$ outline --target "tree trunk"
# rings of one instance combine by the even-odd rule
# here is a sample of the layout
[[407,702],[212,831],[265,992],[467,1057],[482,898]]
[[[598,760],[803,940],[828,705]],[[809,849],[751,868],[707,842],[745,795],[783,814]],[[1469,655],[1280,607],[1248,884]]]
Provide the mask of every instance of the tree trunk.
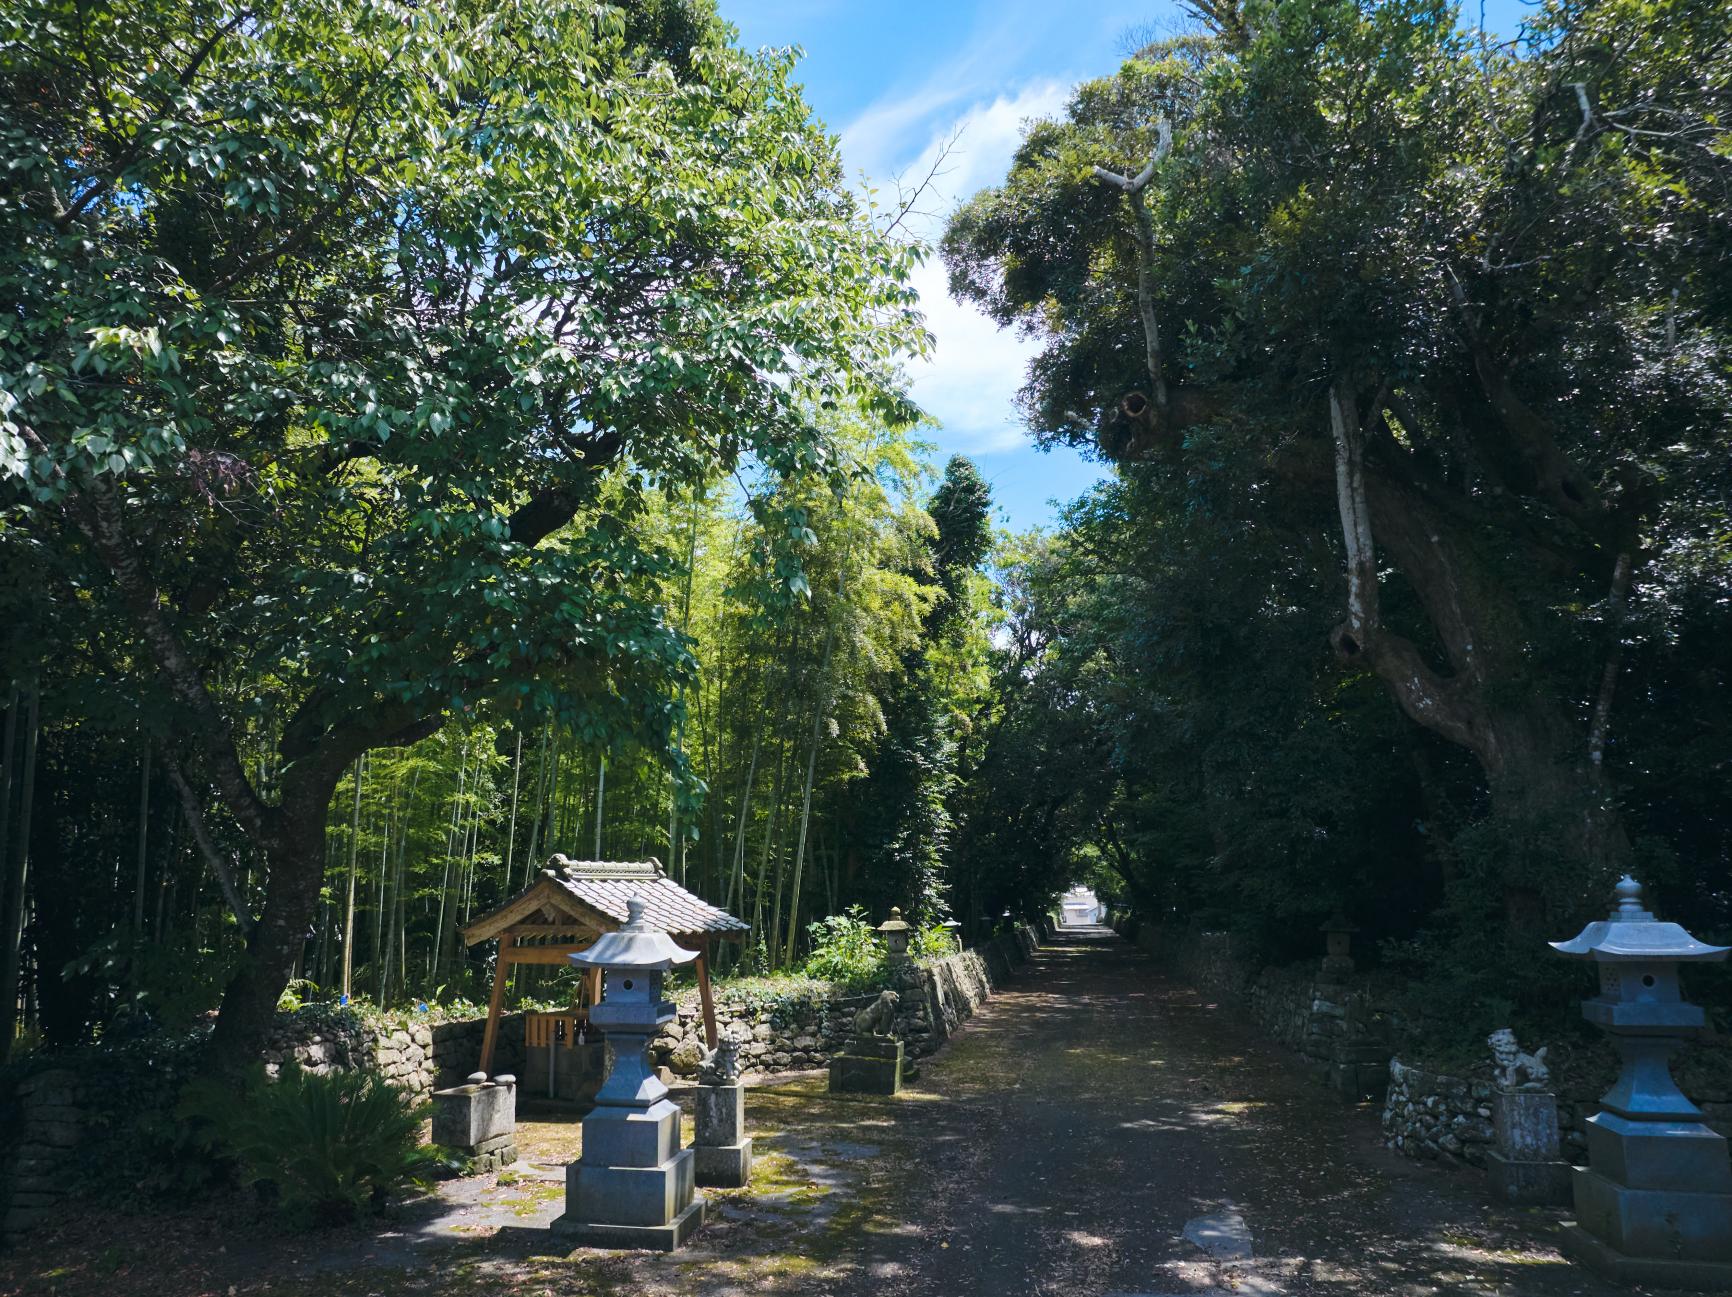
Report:
[[255,1059],[273,1024],[279,998],[309,935],[309,926],[318,904],[323,878],[324,841],[331,799],[342,767],[333,771],[309,762],[305,768],[285,768],[275,826],[260,845],[267,871],[264,906],[245,957],[225,992],[213,1035],[213,1049],[223,1066],[237,1071]]
[[341,993],[345,1000],[351,996],[352,980],[358,848],[363,783],[365,768],[365,755],[357,761],[354,776],[354,794],[350,829],[347,889],[342,945],[342,968]]
[[[1365,461],[1366,425],[1382,418],[1382,394],[1362,417],[1351,389],[1339,382],[1330,391],[1330,416],[1335,448],[1337,499],[1347,559],[1348,618],[1331,636],[1341,657],[1370,666],[1413,721],[1474,753],[1485,773],[1495,815],[1505,826],[1516,854],[1530,853],[1542,842],[1580,863],[1579,880],[1583,891],[1597,889],[1629,865],[1631,848],[1584,735],[1545,680],[1536,676],[1527,650],[1533,639],[1516,598],[1478,555],[1469,525],[1393,474],[1378,472]],[[1382,625],[1377,552],[1379,545],[1415,593],[1448,664],[1438,670],[1414,642]],[[1511,911],[1526,906],[1532,882],[1510,878]]]
[[[0,865],[4,866],[4,876],[0,878],[0,1064],[8,1058],[17,1029],[17,1011],[22,931],[25,912],[39,719],[39,690],[33,686],[28,692],[16,850],[10,841],[0,840]],[[9,717],[7,738],[11,737],[11,722]]]

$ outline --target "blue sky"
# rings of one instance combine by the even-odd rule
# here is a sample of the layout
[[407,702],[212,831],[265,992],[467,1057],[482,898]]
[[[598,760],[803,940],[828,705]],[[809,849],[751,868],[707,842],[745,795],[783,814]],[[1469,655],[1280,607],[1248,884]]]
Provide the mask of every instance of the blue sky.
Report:
[[[799,45],[807,52],[799,74],[815,112],[841,139],[845,163],[891,195],[896,176],[924,176],[943,141],[961,133],[920,234],[935,240],[946,214],[976,189],[1002,180],[1026,119],[1059,114],[1074,83],[1113,71],[1123,59],[1126,32],[1179,19],[1179,6],[1166,0],[719,0],[747,47]],[[948,298],[942,264],[933,256],[916,282],[937,344],[934,357],[913,370],[916,399],[943,424],[932,436],[943,455],[959,451],[972,457],[991,482],[1006,521],[1017,530],[1054,521],[1050,500],[1073,499],[1099,477],[1103,469],[1072,451],[1035,451],[1011,404],[1034,346]],[[1521,0],[1485,0],[1485,25],[1511,31],[1525,7]]]

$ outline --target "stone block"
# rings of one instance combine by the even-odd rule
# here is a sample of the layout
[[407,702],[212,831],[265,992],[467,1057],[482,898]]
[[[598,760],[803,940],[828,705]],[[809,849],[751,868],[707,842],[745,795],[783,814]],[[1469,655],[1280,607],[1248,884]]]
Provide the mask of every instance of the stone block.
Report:
[[856,1040],[830,1062],[829,1086],[830,1092],[895,1095],[900,1092],[903,1079],[903,1049],[900,1041],[892,1041],[893,1051],[887,1051],[870,1043]]
[[488,1084],[460,1086],[433,1092],[432,1140],[436,1143],[459,1149],[473,1149],[491,1140],[510,1135],[515,1129],[515,1086]]
[[1732,1192],[1691,1192],[1673,1189],[1637,1189],[1618,1184],[1591,1168],[1575,1168],[1573,1174],[1574,1205],[1579,1224],[1612,1250],[1632,1258],[1650,1257],[1732,1264]]
[[701,1227],[705,1216],[706,1204],[703,1198],[694,1198],[690,1204],[667,1224],[637,1225],[587,1221],[573,1217],[570,1210],[551,1223],[552,1232],[573,1246],[672,1252],[682,1246]]
[[675,1157],[680,1151],[680,1109],[669,1100],[663,1099],[642,1110],[599,1106],[585,1118],[583,1124],[583,1159],[608,1167],[655,1168]]
[[1497,1150],[1505,1160],[1512,1162],[1557,1162],[1560,1150],[1556,1097],[1552,1094],[1538,1091],[1511,1091],[1495,1094],[1493,1101],[1493,1123]]
[[748,1135],[735,1144],[722,1146],[695,1145],[690,1151],[693,1155],[696,1183],[703,1186],[726,1188],[744,1187],[749,1181],[753,1159],[752,1138]]
[[1485,1170],[1494,1196],[1507,1203],[1534,1205],[1568,1205],[1572,1200],[1571,1167],[1561,1160],[1512,1160],[1497,1149],[1486,1151]]
[[567,1216],[577,1221],[606,1225],[659,1226],[676,1219],[692,1201],[695,1186],[695,1168],[692,1150],[683,1150],[661,1166],[614,1166],[580,1161],[567,1167]]
[[1629,1256],[1606,1244],[1576,1222],[1564,1222],[1560,1236],[1561,1250],[1572,1259],[1618,1283],[1628,1285],[1646,1285],[1665,1290],[1717,1293],[1732,1292],[1732,1264],[1714,1261]]
[[1612,1182],[1647,1189],[1732,1193],[1732,1164],[1726,1140],[1699,1123],[1680,1121],[1636,1121],[1603,1111],[1588,1121],[1586,1134],[1590,1165]]

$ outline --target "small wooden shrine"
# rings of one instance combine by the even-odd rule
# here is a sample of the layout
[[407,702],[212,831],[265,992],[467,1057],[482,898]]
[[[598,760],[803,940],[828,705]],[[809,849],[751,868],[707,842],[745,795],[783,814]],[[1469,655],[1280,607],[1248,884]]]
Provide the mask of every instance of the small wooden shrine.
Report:
[[[585,950],[603,933],[621,929],[628,920],[627,902],[635,896],[644,900],[646,920],[685,948],[699,951],[694,967],[700,993],[707,1042],[712,1049],[719,1042],[709,970],[714,942],[744,939],[750,925],[699,898],[666,876],[659,861],[625,862],[574,861],[555,854],[538,879],[505,904],[471,922],[462,932],[468,946],[497,937],[500,947],[478,1069],[490,1073],[507,982],[516,964],[569,965],[568,955]],[[587,975],[580,1007],[567,1017],[573,1036],[601,995],[599,968]]]

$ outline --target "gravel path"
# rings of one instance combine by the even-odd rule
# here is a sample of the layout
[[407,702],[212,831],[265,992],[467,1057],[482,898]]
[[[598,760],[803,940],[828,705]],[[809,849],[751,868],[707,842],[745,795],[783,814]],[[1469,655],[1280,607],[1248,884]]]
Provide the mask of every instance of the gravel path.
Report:
[[922,1107],[929,1142],[908,1210],[923,1244],[897,1292],[925,1294],[1069,1295],[1230,1293],[1418,1297],[1431,1294],[1592,1295],[1632,1292],[1603,1285],[1559,1257],[1552,1240],[1561,1212],[1496,1206],[1475,1176],[1408,1162],[1382,1148],[1374,1110],[1345,1106],[1307,1076],[1293,1056],[1258,1039],[1231,1014],[1160,974],[1147,956],[1106,929],[1068,930],[986,1006],[946,1052],[929,1064],[919,1085],[947,1102]]

